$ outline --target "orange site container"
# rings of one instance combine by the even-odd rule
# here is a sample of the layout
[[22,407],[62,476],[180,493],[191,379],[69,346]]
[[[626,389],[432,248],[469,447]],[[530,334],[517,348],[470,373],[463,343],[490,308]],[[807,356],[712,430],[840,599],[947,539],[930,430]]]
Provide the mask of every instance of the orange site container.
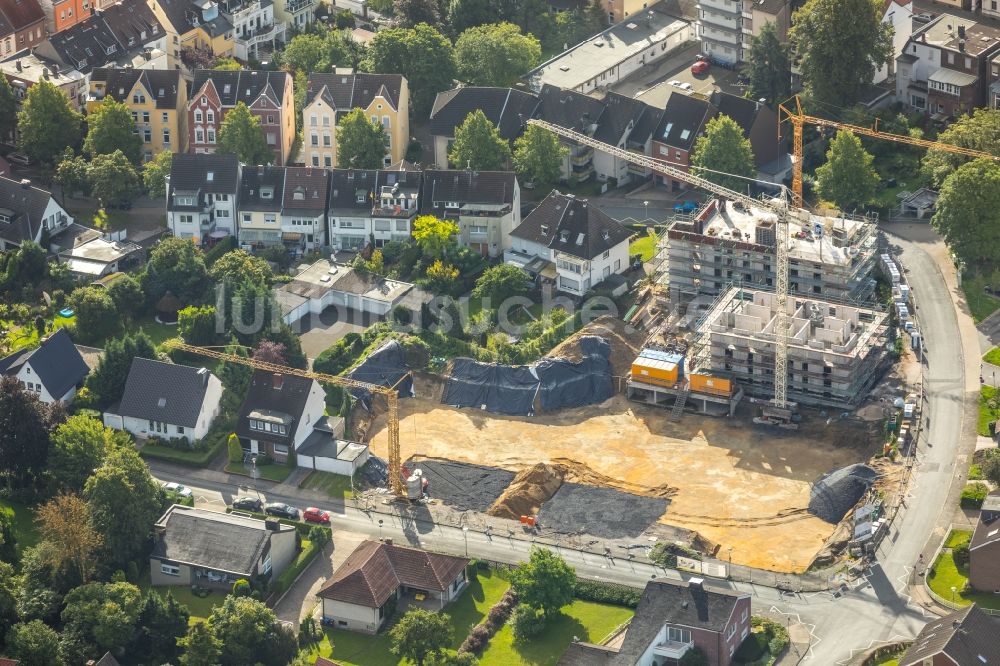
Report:
[[718,372],[708,369],[694,371],[689,374],[690,383],[690,387],[692,391],[706,394],[724,396],[731,396],[733,392],[732,380],[728,376]]
[[633,380],[646,383],[670,387],[677,383],[679,374],[679,364],[676,362],[650,358],[640,356],[633,361],[631,369],[631,375]]

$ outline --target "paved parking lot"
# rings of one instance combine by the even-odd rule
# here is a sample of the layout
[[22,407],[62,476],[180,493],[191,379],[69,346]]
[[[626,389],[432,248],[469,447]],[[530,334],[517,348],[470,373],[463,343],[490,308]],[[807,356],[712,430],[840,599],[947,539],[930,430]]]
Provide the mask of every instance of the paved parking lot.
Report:
[[299,333],[304,353],[310,359],[314,359],[323,351],[338,341],[351,331],[361,333],[379,318],[372,315],[349,310],[331,307],[319,315],[309,315],[293,325],[293,330]]
[[693,92],[706,94],[717,88],[739,95],[743,95],[743,88],[736,84],[737,72],[713,65],[705,76],[694,76],[689,69],[701,51],[697,43],[691,45],[657,64],[644,67],[631,77],[611,87],[612,90],[626,96],[634,97],[658,108],[664,108],[671,93],[681,91],[677,86],[669,85],[671,81],[691,84]]

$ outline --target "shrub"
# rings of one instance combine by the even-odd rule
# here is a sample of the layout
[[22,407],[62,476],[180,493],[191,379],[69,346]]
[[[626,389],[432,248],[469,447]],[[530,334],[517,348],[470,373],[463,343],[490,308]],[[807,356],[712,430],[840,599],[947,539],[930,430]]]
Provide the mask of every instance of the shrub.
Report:
[[251,586],[249,581],[245,579],[238,579],[233,585],[232,590],[232,594],[237,597],[241,597],[250,596],[251,592]]
[[579,599],[596,602],[636,608],[641,597],[642,591],[622,586],[605,584],[591,581],[577,580],[574,589],[574,596]]
[[666,568],[675,568],[677,564],[677,556],[687,557],[692,559],[701,560],[701,554],[691,549],[678,544],[663,542],[658,542],[653,548],[650,554],[650,559],[657,564]]
[[512,631],[516,641],[526,641],[539,635],[544,631],[546,622],[544,613],[540,610],[532,607],[526,604],[519,604],[513,611],[511,619]]
[[980,509],[989,491],[988,487],[983,483],[979,481],[966,485],[961,494],[960,504],[962,508]]
[[205,253],[204,258],[206,266],[210,267],[222,256],[228,252],[236,248],[237,244],[237,240],[235,236],[226,236],[218,241],[212,248]]
[[228,458],[231,463],[240,463],[243,459],[243,450],[238,437],[235,433],[231,433],[228,438],[227,442],[228,450]]
[[970,545],[969,541],[964,541],[952,549],[952,556],[954,561],[957,566],[962,567],[968,566],[970,559],[969,548],[970,550]]

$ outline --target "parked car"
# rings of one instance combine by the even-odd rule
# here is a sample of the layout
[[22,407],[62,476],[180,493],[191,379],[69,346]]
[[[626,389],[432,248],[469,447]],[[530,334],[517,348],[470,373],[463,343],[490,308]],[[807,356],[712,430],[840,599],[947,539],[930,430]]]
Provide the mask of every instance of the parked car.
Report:
[[32,164],[32,160],[28,156],[21,153],[14,152],[7,155],[6,159],[10,162],[23,166],[29,166]]
[[697,203],[693,201],[686,201],[684,202],[679,202],[674,205],[673,209],[675,213],[682,213],[686,214],[693,213],[697,208]]
[[232,502],[232,508],[236,509],[247,510],[259,513],[263,511],[263,503],[259,498],[249,497],[237,497]]
[[284,503],[269,503],[264,506],[264,512],[265,514],[292,520],[298,520],[300,515],[299,510]]
[[692,75],[699,76],[706,74],[710,69],[710,63],[706,60],[698,59],[691,67],[691,71]]
[[324,511],[315,507],[308,507],[303,512],[302,516],[304,521],[325,524],[330,524],[330,514],[326,511]]
[[183,485],[173,482],[164,484],[164,489],[168,492],[183,498],[191,497],[193,495],[193,491],[189,488]]

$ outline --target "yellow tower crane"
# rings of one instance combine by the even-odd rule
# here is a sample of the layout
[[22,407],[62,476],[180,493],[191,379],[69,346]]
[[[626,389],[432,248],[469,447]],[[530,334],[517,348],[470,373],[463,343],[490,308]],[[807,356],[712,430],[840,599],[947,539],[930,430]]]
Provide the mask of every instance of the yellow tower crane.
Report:
[[[388,476],[390,489],[397,498],[405,498],[407,494],[401,475],[402,466],[399,437],[398,392],[396,388],[364,382],[345,377],[319,373],[253,359],[213,349],[185,344],[176,339],[163,343],[169,348],[193,354],[248,366],[254,369],[279,374],[293,375],[350,388],[360,389],[384,396],[388,406]],[[404,382],[408,374],[399,380]]]
[[779,122],[779,136],[781,122],[790,121],[793,127],[793,177],[792,181],[793,203],[796,207],[803,207],[803,190],[802,179],[803,157],[803,128],[806,123],[822,127],[847,130],[854,134],[931,149],[940,150],[975,158],[983,157],[995,160],[1000,160],[998,156],[986,152],[969,149],[945,143],[920,139],[908,136],[879,131],[876,126],[871,128],[848,124],[804,114],[799,96],[797,94],[794,98],[795,106],[794,111],[784,104],[778,104]]

